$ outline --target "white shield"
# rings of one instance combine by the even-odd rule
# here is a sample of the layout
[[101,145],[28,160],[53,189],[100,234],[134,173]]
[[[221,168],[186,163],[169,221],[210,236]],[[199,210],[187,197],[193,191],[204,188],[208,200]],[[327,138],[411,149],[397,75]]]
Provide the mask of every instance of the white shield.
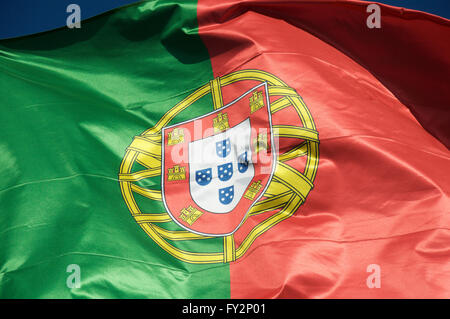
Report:
[[189,174],[190,190],[192,198],[197,205],[203,209],[212,213],[228,213],[234,209],[241,199],[244,193],[254,176],[254,168],[251,162],[252,157],[251,148],[251,131],[250,120],[248,119],[222,133],[189,143]]

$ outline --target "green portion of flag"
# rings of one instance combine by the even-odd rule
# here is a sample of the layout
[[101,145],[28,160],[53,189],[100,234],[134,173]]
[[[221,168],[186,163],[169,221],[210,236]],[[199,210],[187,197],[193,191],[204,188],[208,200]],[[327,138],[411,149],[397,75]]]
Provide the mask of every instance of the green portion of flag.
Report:
[[[117,176],[122,159],[133,138],[152,126],[174,105],[213,77],[208,54],[197,33],[196,1],[185,1],[181,4],[159,1],[151,1],[128,6],[82,22],[81,29],[61,29],[37,35],[0,42],[0,298],[230,298],[229,268],[227,264],[198,265],[185,263],[171,256],[154,243],[132,217],[122,197]],[[208,96],[175,118],[176,122],[193,118],[212,110],[212,102]],[[67,267],[72,264],[80,265],[81,288],[69,288]],[[202,251],[222,251],[222,239],[213,239],[197,244]],[[148,211],[161,211],[163,205],[146,201],[143,207]],[[160,188],[159,179],[149,181]]]

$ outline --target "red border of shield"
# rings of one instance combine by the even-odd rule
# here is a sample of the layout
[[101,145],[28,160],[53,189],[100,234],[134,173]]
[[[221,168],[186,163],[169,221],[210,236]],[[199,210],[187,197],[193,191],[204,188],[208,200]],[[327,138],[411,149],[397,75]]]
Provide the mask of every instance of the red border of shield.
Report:
[[[243,222],[251,208],[263,195],[273,176],[276,160],[276,151],[273,134],[267,83],[261,83],[243,94],[233,101],[218,109],[199,117],[187,121],[162,128],[162,179],[161,183],[162,193],[162,199],[167,212],[178,225],[191,232],[206,236],[228,236],[235,232]],[[252,130],[251,136],[252,158],[255,173],[247,189],[255,182],[260,181],[261,185],[253,200],[247,198],[243,196],[237,205],[231,212],[224,214],[218,214],[206,211],[196,205],[190,194],[189,175],[188,142],[196,141],[222,132],[213,132],[213,119],[220,113],[227,114],[230,129],[249,118]],[[251,113],[249,99],[255,90],[262,91],[265,99],[265,106]],[[256,152],[254,141],[260,132],[267,132],[267,150],[263,152]],[[174,145],[167,145],[168,135],[175,129],[182,129],[184,133],[184,141]],[[176,164],[179,168],[184,167],[185,179],[168,181],[169,168],[174,168]],[[186,218],[186,212],[193,214],[191,219],[181,218],[183,214]],[[198,128],[208,128],[198,132]]]

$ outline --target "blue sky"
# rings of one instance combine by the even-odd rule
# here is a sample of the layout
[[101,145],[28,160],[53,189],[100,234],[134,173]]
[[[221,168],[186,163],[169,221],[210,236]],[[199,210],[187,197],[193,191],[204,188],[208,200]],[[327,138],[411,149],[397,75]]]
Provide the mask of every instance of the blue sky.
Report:
[[[0,2],[0,39],[15,37],[54,29],[65,25],[67,16],[66,8],[69,4],[74,3],[80,5],[82,19],[88,18],[117,7],[139,1],[133,0],[42,0],[38,1],[34,0],[4,0]],[[401,7],[409,8],[429,12],[450,19],[450,0],[380,0],[379,2]]]

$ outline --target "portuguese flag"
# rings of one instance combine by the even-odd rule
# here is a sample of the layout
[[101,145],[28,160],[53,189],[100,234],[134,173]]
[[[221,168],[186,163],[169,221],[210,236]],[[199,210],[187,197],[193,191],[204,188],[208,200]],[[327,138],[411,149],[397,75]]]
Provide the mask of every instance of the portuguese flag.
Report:
[[81,29],[66,28],[0,42],[0,298],[450,298],[450,142],[449,119],[450,21],[433,15],[379,4],[381,28],[369,28],[366,1],[287,1],[191,0],[178,3],[169,1],[142,1],[81,22]]

